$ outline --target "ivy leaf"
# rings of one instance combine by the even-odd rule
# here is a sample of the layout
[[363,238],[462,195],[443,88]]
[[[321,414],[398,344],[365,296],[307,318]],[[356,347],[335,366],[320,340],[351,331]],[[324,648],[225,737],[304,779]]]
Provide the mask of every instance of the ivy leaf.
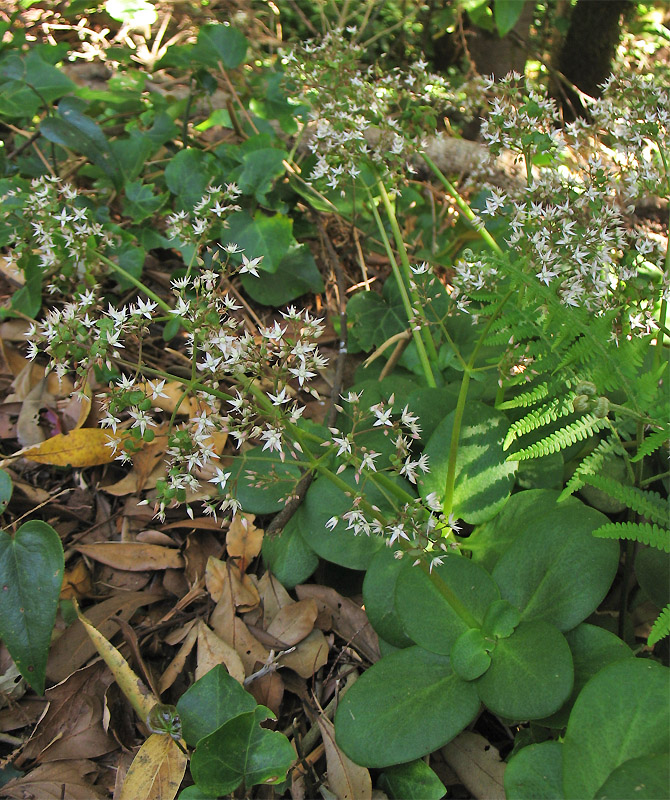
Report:
[[24,523],[13,537],[4,531],[0,531],[0,636],[6,645],[21,674],[38,694],[44,694],[46,663],[64,574],[64,555],[60,538],[55,530],[45,522],[35,520]]

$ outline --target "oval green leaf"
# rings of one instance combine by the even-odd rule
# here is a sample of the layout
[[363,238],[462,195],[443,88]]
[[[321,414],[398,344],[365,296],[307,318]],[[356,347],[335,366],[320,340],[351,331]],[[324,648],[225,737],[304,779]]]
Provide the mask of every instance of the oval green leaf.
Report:
[[580,504],[555,509],[518,536],[498,562],[492,576],[500,588],[501,596],[520,609],[523,621],[540,620],[551,623],[562,631],[571,630],[596,609],[609,590],[620,562],[618,541],[595,538],[591,532],[608,520],[600,512]]
[[539,621],[520,624],[510,637],[498,640],[496,647],[492,654],[491,667],[475,682],[481,701],[494,713],[512,720],[538,719],[557,711],[569,696],[573,685],[573,665],[570,649],[564,637],[553,625]]
[[670,748],[670,669],[652,661],[643,659],[625,659],[606,667],[587,683],[575,703],[566,731],[563,747],[563,783],[566,800],[591,800],[618,767],[631,759],[668,752]]
[[439,800],[445,796],[446,788],[438,777],[425,761],[420,759],[388,768],[381,774],[378,786],[392,798],[399,800]]
[[499,592],[488,573],[468,559],[456,554],[446,556],[442,565],[434,569],[430,577],[418,567],[413,567],[407,562],[398,577],[396,587],[396,607],[406,633],[410,638],[426,650],[448,656],[457,638],[469,628],[481,627],[486,611],[493,602],[499,599]]
[[318,557],[309,545],[308,545],[300,534],[295,514],[288,522],[281,533],[277,535],[264,537],[262,545],[262,557],[266,566],[286,588],[291,588],[305,581],[317,568],[319,561]]
[[405,566],[402,561],[395,558],[392,549],[388,547],[382,547],[374,556],[366,573],[363,585],[363,597],[366,614],[373,628],[382,639],[398,648],[408,647],[414,643],[404,631],[401,620],[396,610],[395,597],[396,584],[398,576]]
[[452,648],[450,658],[455,673],[465,681],[474,680],[484,674],[491,664],[490,650],[495,647],[495,643],[485,637],[479,629],[473,627],[460,635]]
[[369,767],[385,767],[422,757],[449,742],[473,720],[479,709],[479,701],[474,684],[461,681],[452,670],[448,658],[434,654],[416,646],[401,650],[383,658],[364,673],[345,695],[338,708],[335,719],[337,743],[348,756],[357,763]]
[[0,514],[4,512],[6,509],[12,496],[13,486],[10,476],[5,470],[0,469]]
[[596,793],[596,800],[629,800],[633,798],[637,800],[655,800],[668,796],[670,784],[670,753],[644,756],[626,761],[616,769],[612,773]]
[[30,521],[23,524],[12,538],[6,531],[0,531],[0,634],[21,674],[38,694],[43,694],[48,653],[62,585],[64,569],[64,555],[60,537],[50,525],[41,521]]
[[562,743],[555,741],[546,741],[541,743],[530,745],[522,749],[511,758],[506,767],[503,778],[506,800],[563,800],[562,781]]

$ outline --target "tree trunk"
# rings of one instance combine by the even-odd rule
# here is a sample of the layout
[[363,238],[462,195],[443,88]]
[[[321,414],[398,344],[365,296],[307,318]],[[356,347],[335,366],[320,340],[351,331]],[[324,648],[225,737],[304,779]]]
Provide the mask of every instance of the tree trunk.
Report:
[[600,85],[609,77],[612,63],[621,34],[622,15],[626,16],[634,10],[634,4],[629,0],[578,0],[572,12],[569,29],[554,64],[555,69],[561,74],[553,82],[549,92],[556,99],[566,121],[572,121],[578,116],[588,118],[588,113],[577,93],[561,80],[561,75],[585,94],[595,98],[601,95]]
[[516,24],[508,34],[501,38],[497,32],[489,32],[474,26],[468,42],[469,52],[478,73],[482,75],[492,75],[495,80],[499,80],[513,70],[523,76],[527,57],[527,40],[530,26],[533,20],[535,8],[535,2],[525,2],[523,10]]

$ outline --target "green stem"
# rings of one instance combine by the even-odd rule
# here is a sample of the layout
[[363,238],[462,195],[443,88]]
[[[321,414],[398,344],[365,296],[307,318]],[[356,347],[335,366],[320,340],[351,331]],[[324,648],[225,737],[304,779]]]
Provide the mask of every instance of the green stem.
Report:
[[112,268],[116,273],[120,275],[139,289],[148,297],[156,303],[164,311],[169,314],[171,318],[174,316],[173,309],[143,283],[117,264],[112,260],[102,254],[98,254],[98,258]]
[[406,247],[402,236],[393,205],[383,182],[379,178],[378,185],[381,196],[393,233],[401,264],[405,284],[408,289],[413,307],[422,319],[421,334],[429,357],[433,363],[437,363],[437,353],[434,342],[430,333],[430,327],[421,303],[416,291],[412,289],[412,274]]
[[[448,180],[437,166],[426,153],[421,153],[422,158],[444,187],[447,192],[456,202],[459,209],[468,221],[472,222],[476,216],[468,204],[452,184]],[[485,227],[475,226],[475,230],[492,250],[500,255],[503,251]]]
[[502,299],[494,314],[492,314],[475,347],[465,368],[454,415],[454,421],[452,429],[447,474],[443,504],[444,513],[447,517],[452,513],[455,487],[456,464],[458,452],[461,427],[465,408],[471,375],[476,359],[489,331],[491,326],[502,310],[507,301],[512,295],[514,291],[510,290]]
[[[393,271],[407,317],[411,321],[414,315],[410,299],[391,246],[378,211],[371,197],[370,202],[370,208],[378,228]],[[416,346],[426,381],[429,387],[433,388],[437,386],[421,335],[415,325],[411,325],[412,336]]]

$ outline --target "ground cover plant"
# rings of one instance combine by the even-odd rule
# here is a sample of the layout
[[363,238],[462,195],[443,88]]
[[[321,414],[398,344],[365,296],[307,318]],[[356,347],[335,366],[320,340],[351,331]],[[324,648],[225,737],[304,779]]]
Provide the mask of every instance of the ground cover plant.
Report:
[[[0,327],[3,360],[0,637],[5,707],[0,712],[3,796],[156,798],[255,797],[351,797],[661,798],[667,795],[670,604],[668,325],[669,92],[651,69],[635,68],[629,39],[596,99],[579,95],[588,113],[569,123],[548,95],[541,65],[496,79],[459,71],[437,75],[422,58],[395,64],[378,59],[373,45],[397,24],[414,54],[411,12],[383,20],[376,4],[318,6],[323,29],[295,3],[287,14],[302,36],[281,42],[282,9],[261,3],[177,12],[156,2],[27,4],[2,23],[0,115],[0,240],[5,299]],[[523,3],[468,3],[471,19],[502,37],[515,28]],[[471,121],[480,120],[478,144],[460,138]],[[651,10],[646,20],[658,40],[667,30]],[[466,19],[458,8],[449,11],[455,31]]]

